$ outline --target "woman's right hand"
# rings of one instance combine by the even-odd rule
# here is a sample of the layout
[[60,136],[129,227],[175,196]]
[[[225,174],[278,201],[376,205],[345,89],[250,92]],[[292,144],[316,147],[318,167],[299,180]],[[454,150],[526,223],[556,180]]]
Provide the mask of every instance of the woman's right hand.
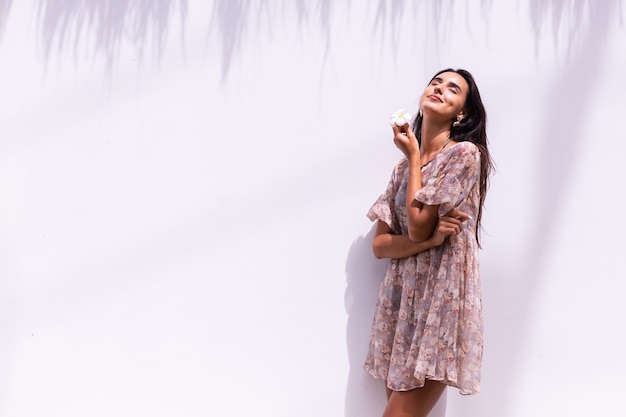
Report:
[[445,215],[439,218],[438,223],[431,238],[436,247],[442,244],[449,235],[458,235],[463,228],[463,222],[469,218],[469,215],[457,209],[453,209]]
[[419,145],[417,139],[414,134],[409,124],[405,123],[404,125],[400,126],[393,124],[392,129],[394,134],[393,141],[397,148],[401,150],[404,155],[408,158],[417,158],[417,161],[419,161],[420,154]]

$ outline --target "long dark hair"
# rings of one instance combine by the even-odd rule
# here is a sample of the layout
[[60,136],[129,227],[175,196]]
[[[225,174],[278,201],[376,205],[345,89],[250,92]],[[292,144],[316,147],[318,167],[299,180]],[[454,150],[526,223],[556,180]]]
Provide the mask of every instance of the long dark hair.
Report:
[[[458,142],[469,141],[476,145],[480,151],[481,167],[479,190],[479,204],[475,234],[480,248],[479,232],[481,225],[482,213],[490,176],[494,168],[492,159],[489,153],[486,130],[487,118],[485,109],[480,96],[479,90],[473,77],[468,71],[461,69],[453,69],[449,68],[440,71],[432,77],[429,83],[440,74],[447,72],[453,72],[458,74],[464,78],[467,83],[469,88],[467,92],[466,101],[464,106],[465,112],[465,116],[458,126],[451,125],[450,134],[451,139]],[[413,122],[413,130],[418,142],[421,146],[421,130],[423,117],[418,110],[416,117]]]

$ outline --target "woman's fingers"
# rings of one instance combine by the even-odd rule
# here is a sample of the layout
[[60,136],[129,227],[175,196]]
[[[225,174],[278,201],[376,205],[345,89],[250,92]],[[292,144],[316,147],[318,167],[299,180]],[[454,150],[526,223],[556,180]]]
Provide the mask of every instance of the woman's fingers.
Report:
[[394,132],[394,137],[401,135],[405,137],[414,138],[414,135],[412,135],[412,132],[408,123],[403,124],[405,125],[399,126],[394,123],[392,126],[393,134]]
[[417,140],[413,131],[407,123],[405,133],[411,140],[413,140],[417,141]]
[[452,209],[444,216],[455,218],[460,220],[461,221],[465,221],[469,218],[468,214],[457,209]]
[[439,229],[441,233],[448,234],[452,234],[457,235],[462,229],[462,221],[456,218],[448,216],[444,216],[439,219]]
[[394,133],[394,136],[397,136],[401,131],[400,132],[400,127],[398,126],[394,123],[392,126],[392,129]]

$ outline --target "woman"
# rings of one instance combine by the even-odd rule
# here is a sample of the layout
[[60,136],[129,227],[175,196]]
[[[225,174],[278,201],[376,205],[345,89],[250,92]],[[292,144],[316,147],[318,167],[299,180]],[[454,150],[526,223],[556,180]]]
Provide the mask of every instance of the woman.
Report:
[[479,393],[483,342],[481,300],[478,263],[479,232],[488,179],[492,169],[492,162],[487,147],[485,110],[472,74],[464,70],[445,69],[434,76],[420,97],[419,112],[413,123],[413,127],[393,125],[394,143],[406,156],[396,165],[387,189],[378,199],[367,214],[371,220],[378,220],[373,249],[377,257],[392,258],[380,289],[365,368],[372,376],[386,381],[388,402],[383,417],[426,416],[448,385],[458,388],[463,395]]

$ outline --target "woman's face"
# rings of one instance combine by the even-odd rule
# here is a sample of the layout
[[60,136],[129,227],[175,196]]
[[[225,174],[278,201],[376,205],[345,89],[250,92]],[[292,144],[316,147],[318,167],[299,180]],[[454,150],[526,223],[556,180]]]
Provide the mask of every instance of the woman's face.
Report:
[[459,114],[464,115],[464,107],[467,95],[468,85],[464,78],[459,74],[452,72],[445,72],[436,76],[425,89],[420,100],[420,108],[422,112],[442,119],[451,121],[456,119]]

